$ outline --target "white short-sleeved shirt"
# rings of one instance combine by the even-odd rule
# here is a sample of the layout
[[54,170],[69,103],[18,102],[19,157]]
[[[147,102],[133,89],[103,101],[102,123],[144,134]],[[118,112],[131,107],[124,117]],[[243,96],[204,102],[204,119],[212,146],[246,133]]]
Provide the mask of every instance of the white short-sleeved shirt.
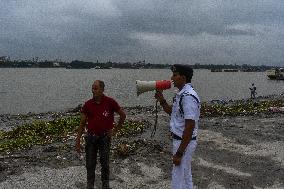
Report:
[[[195,121],[195,126],[193,132],[192,137],[196,137],[197,136],[198,128],[198,124],[200,113],[200,100],[197,94],[193,88],[192,87],[190,83],[186,83],[182,90],[177,93],[174,99],[171,116],[170,125],[170,130],[175,134],[181,137],[182,137],[184,129],[185,129],[185,119],[190,119]],[[181,104],[183,109],[183,113],[181,112],[180,107],[180,101],[182,95],[182,99]]]

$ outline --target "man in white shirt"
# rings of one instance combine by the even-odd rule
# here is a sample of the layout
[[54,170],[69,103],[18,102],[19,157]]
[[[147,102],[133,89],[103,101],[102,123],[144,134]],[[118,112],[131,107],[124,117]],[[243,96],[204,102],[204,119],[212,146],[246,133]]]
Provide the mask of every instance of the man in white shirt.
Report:
[[170,129],[173,140],[173,155],[172,159],[173,163],[172,176],[172,189],[192,189],[193,187],[192,177],[191,170],[191,166],[192,156],[196,148],[197,144],[197,140],[198,124],[200,113],[200,100],[197,94],[193,88],[191,84],[191,80],[193,75],[193,71],[191,67],[187,65],[176,64],[171,67],[173,74],[171,78],[173,82],[174,86],[178,88],[179,90],[174,99],[173,105],[169,105],[163,96],[162,92],[158,91],[155,95],[155,97],[160,103],[163,108],[163,110],[171,116],[170,125]]

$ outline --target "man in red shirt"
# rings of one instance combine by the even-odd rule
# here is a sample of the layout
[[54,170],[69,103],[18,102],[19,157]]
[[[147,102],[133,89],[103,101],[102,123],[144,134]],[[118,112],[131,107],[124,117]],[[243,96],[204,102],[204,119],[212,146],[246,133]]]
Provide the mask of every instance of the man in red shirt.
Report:
[[[93,98],[87,101],[82,108],[81,112],[81,119],[80,124],[77,135],[76,142],[76,151],[81,154],[81,137],[85,129],[86,124],[87,126],[87,133],[85,138],[86,144],[85,148],[86,156],[87,182],[87,188],[94,188],[95,174],[96,165],[97,159],[97,153],[99,152],[101,167],[101,171],[102,189],[109,189],[109,158],[111,141],[111,137],[113,130],[117,131],[122,125],[126,117],[125,113],[116,101],[110,97],[103,94],[105,85],[103,81],[97,80],[93,83],[92,88]],[[114,127],[114,112],[119,113],[119,120],[115,128]]]

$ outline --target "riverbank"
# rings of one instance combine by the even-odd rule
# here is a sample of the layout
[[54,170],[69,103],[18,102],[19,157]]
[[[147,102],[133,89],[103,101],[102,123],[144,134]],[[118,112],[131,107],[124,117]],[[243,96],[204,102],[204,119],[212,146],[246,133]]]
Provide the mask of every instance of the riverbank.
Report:
[[[227,102],[223,107],[217,102],[207,104],[209,108],[200,121],[200,129],[198,139],[198,147],[194,156],[192,165],[194,184],[197,188],[284,188],[284,113],[280,111],[273,111],[262,104],[274,100],[279,100],[283,105],[283,96],[260,98],[253,101],[237,101]],[[113,143],[111,162],[111,186],[118,189],[135,188],[170,188],[171,154],[171,142],[168,130],[169,117],[159,110],[156,135],[151,138],[151,134],[155,120],[154,107],[137,107],[135,108],[125,108],[129,119],[149,122],[149,126],[140,134],[126,137],[114,138]],[[42,146],[34,146],[25,150],[14,151],[9,153],[0,153],[0,188],[85,188],[86,172],[84,166],[84,161],[74,150],[74,136],[70,135],[64,142],[57,142]],[[7,131],[11,126],[15,127],[23,122],[27,123],[35,120],[51,120],[55,118],[73,115],[77,111],[69,111],[62,113],[54,113],[27,115],[2,115],[0,124],[5,124]],[[99,187],[100,172],[97,168],[97,183]],[[244,111],[233,104],[239,104],[247,110]],[[257,109],[251,108],[251,104]],[[25,117],[22,121],[20,116]]]

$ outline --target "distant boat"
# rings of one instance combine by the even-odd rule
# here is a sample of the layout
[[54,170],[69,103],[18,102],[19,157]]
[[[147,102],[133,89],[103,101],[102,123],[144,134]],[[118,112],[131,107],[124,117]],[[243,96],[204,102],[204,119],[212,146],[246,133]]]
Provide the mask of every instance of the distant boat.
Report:
[[222,71],[227,72],[239,72],[239,70],[237,69],[225,69]]
[[262,72],[263,70],[256,68],[242,68],[241,71],[244,72]]
[[222,72],[222,69],[214,68],[216,69],[212,68],[211,71],[212,72]]
[[269,79],[276,80],[284,80],[284,68],[278,68],[280,69],[276,68],[272,68],[274,69],[267,70],[267,76]]

